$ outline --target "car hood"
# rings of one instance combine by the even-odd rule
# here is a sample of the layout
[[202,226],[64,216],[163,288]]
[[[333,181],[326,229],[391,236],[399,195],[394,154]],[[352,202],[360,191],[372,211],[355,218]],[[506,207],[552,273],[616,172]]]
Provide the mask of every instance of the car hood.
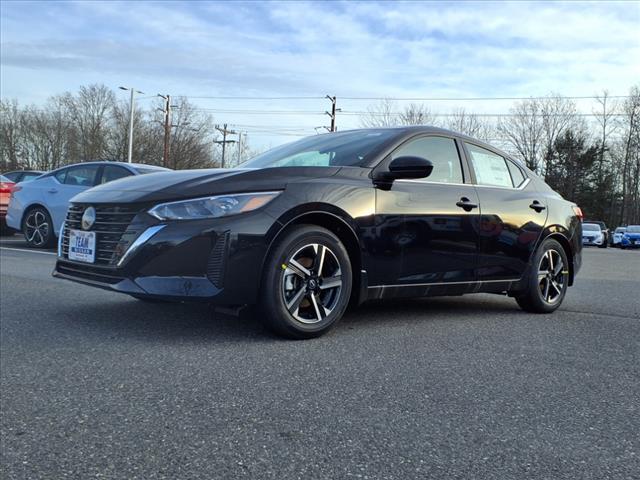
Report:
[[92,188],[73,197],[71,201],[77,203],[143,203],[176,200],[219,194],[274,190],[282,190],[286,188],[287,183],[309,180],[336,175],[340,167],[275,167],[258,169],[207,169],[159,172],[125,178]]

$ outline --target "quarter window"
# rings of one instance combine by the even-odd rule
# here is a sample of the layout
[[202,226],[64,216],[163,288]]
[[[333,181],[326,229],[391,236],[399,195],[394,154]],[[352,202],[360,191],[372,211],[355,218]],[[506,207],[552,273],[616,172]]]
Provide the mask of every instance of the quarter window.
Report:
[[463,183],[463,177],[460,160],[457,148],[454,140],[449,138],[433,136],[431,137],[424,137],[412,140],[398,148],[392,155],[392,159],[404,156],[415,156],[424,158],[430,161],[433,165],[433,170],[430,176],[425,179],[426,181],[444,183]]
[[514,164],[514,163],[507,160],[507,165],[510,172],[513,183],[513,186],[518,187],[524,182],[525,178],[524,174],[523,174],[521,169]]
[[494,153],[486,149],[470,144],[465,144],[470,154],[473,167],[476,177],[477,183],[480,185],[506,187],[513,187],[511,176],[506,160],[501,156]]

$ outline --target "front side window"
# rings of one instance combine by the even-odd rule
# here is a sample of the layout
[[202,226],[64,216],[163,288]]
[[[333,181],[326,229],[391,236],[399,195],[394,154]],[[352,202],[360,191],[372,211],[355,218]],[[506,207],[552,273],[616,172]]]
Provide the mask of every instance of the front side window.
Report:
[[94,185],[95,183],[98,166],[95,165],[80,166],[72,167],[66,170],[66,174],[63,181],[64,184],[69,185],[89,187]]
[[108,165],[104,167],[100,183],[102,184],[106,183],[122,178],[132,175],[130,171],[124,168],[115,166]]
[[463,177],[459,154],[454,140],[449,138],[443,137],[432,136],[430,137],[424,137],[412,140],[399,147],[392,155],[392,159],[404,156],[415,156],[424,158],[430,161],[433,165],[433,169],[431,175],[425,179],[426,181],[444,183],[463,183]]
[[511,175],[505,159],[501,156],[494,153],[486,149],[470,144],[465,144],[470,154],[471,160],[478,185],[505,187],[513,187]]

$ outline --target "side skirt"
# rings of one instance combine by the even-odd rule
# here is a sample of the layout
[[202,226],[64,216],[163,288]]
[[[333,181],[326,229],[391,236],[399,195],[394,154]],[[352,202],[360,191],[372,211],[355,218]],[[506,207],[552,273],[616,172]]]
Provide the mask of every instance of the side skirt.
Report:
[[367,289],[367,300],[392,298],[413,297],[440,296],[455,296],[473,293],[505,293],[518,290],[521,279],[509,279],[505,280],[478,281],[466,282],[442,282],[418,284],[394,285],[370,286]]

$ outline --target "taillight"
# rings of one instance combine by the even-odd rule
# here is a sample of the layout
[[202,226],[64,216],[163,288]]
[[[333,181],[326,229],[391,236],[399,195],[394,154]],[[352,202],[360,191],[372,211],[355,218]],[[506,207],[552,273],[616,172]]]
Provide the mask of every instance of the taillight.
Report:
[[0,182],[0,193],[12,193],[16,185],[12,182]]
[[11,196],[12,198],[14,194],[19,191],[22,190],[22,186],[21,186],[17,184],[13,184],[10,190]]
[[574,212],[581,222],[583,221],[584,216],[582,211],[580,207],[576,206],[572,206],[572,208]]

